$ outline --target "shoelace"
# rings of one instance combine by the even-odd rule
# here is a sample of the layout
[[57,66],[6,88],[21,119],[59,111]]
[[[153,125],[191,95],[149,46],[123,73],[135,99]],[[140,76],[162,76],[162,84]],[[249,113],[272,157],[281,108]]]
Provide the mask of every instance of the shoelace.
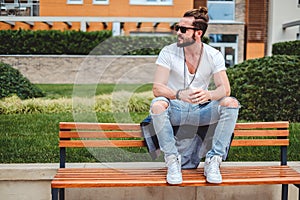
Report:
[[218,173],[219,171],[218,172],[219,166],[219,165],[218,161],[212,161],[211,159],[210,163],[211,161],[210,166],[211,164],[210,171],[210,172],[214,173]]
[[173,159],[168,161],[170,162],[167,163],[168,169],[169,167],[170,172],[173,172],[171,173],[175,172],[175,173],[180,171],[179,168],[179,164],[177,158]]

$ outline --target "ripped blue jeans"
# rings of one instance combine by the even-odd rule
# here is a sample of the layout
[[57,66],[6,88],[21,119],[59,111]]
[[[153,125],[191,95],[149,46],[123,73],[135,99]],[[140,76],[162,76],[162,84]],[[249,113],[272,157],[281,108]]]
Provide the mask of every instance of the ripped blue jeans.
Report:
[[[201,126],[217,123],[214,134],[212,142],[212,149],[207,152],[206,157],[211,157],[215,155],[223,156],[226,152],[226,148],[230,143],[232,134],[234,130],[238,115],[239,107],[226,107],[219,105],[221,100],[217,101],[212,101],[208,103],[204,104],[192,104],[178,100],[170,100],[164,97],[158,97],[153,99],[151,105],[150,112],[152,119],[154,128],[159,141],[160,149],[164,152],[166,156],[171,155],[178,155],[178,151],[175,145],[176,139],[173,132],[172,126],[188,125]],[[159,114],[153,114],[151,110],[153,103],[157,101],[166,101],[169,105],[167,109],[163,112]]]

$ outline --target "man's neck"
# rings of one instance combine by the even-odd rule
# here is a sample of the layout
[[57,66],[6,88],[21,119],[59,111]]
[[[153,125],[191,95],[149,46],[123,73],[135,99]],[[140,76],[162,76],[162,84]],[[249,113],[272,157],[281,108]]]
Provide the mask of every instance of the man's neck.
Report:
[[185,49],[185,53],[186,55],[195,56],[199,56],[199,52],[201,52],[201,48],[203,48],[202,42],[195,42],[195,43],[191,45],[184,48]]

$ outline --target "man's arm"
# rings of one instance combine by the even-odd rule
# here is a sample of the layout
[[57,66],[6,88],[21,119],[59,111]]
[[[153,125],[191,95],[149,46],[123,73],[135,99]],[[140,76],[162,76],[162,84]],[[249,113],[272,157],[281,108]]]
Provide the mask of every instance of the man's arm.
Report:
[[176,97],[176,91],[175,91],[171,89],[167,86],[168,81],[170,72],[170,70],[165,67],[158,65],[156,71],[154,78],[153,89],[153,93],[155,97],[162,96],[171,99],[175,99]]
[[226,96],[230,96],[231,91],[230,86],[230,85],[227,74],[225,70],[223,70],[214,74],[214,81],[216,88],[215,90],[210,91],[211,100],[218,100]]

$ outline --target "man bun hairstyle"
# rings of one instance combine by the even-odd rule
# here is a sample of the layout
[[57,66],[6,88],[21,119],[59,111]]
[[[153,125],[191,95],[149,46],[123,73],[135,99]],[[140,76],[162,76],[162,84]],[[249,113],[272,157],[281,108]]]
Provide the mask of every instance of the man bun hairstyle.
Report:
[[198,9],[194,9],[190,10],[185,13],[184,13],[183,17],[194,17],[195,21],[194,19],[193,26],[196,28],[200,30],[202,30],[203,34],[202,32],[201,38],[203,37],[207,29],[209,20],[208,11],[209,10],[205,7],[201,7],[201,5]]

